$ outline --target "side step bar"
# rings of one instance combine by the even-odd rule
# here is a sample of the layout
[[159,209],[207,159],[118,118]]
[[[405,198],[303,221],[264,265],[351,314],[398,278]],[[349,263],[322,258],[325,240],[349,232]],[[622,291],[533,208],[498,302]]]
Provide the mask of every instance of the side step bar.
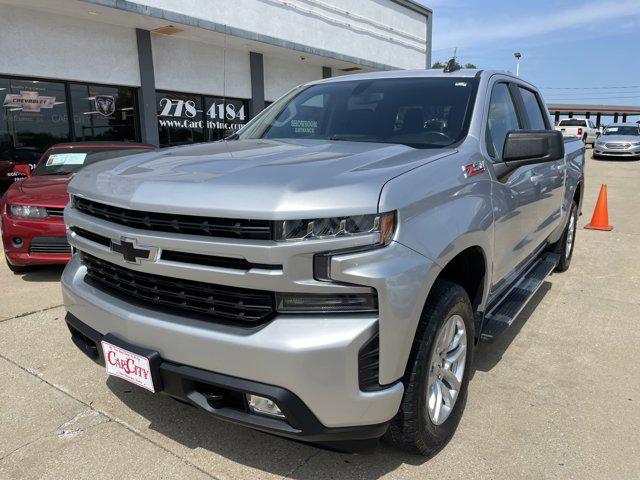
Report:
[[550,253],[546,253],[536,260],[521,278],[493,308],[489,312],[485,314],[481,336],[481,341],[491,342],[508,328],[540,287],[546,278],[555,268],[560,258],[558,254]]

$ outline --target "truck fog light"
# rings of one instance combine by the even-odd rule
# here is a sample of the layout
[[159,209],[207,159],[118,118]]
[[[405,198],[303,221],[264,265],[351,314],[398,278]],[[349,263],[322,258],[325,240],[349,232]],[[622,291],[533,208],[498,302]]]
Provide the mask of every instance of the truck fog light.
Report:
[[13,237],[12,240],[12,242],[15,247],[20,247],[23,245],[23,241],[21,237]]
[[250,411],[253,413],[263,415],[281,418],[285,418],[285,416],[277,405],[271,400],[267,398],[251,394],[247,394],[246,396]]

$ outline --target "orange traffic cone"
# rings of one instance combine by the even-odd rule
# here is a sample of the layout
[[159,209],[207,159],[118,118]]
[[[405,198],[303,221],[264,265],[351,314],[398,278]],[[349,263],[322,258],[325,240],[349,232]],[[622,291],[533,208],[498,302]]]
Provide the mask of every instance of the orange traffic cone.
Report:
[[609,225],[608,217],[607,194],[607,189],[606,184],[602,184],[594,212],[591,222],[583,228],[607,231],[613,230],[613,226]]

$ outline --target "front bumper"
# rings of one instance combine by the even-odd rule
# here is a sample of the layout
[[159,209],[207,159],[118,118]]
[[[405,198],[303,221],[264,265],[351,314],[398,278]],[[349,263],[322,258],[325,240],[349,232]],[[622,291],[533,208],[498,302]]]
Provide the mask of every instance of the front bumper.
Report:
[[[328,428],[323,425],[298,396],[287,389],[166,361],[161,359],[156,368],[160,378],[158,383],[163,393],[184,402],[197,406],[221,419],[270,433],[341,449],[358,450],[371,444],[368,441],[375,441],[385,433],[388,422],[372,425]],[[97,364],[104,366],[105,360],[100,343],[104,336],[88,326],[71,314],[67,314],[65,319],[75,345]],[[249,413],[244,396],[247,392],[274,400],[286,415],[287,421]],[[137,347],[124,342],[121,347],[133,350]]]
[[595,144],[593,154],[600,156],[616,157],[629,158],[640,158],[640,146],[637,146],[624,149],[616,149],[608,148],[602,145]]
[[[45,253],[32,251],[31,244],[33,239],[37,237],[48,239],[66,239],[66,231],[63,218],[57,217],[38,220],[17,219],[5,214],[1,214],[2,232],[2,238],[5,256],[10,263],[17,266],[52,264],[66,264],[71,258],[71,253]],[[22,240],[22,244],[16,245],[12,240],[17,237]]]
[[[299,399],[323,428],[336,429],[366,426],[377,434],[381,432],[378,426],[387,422],[396,414],[403,394],[403,384],[398,382],[376,391],[364,392],[359,389],[358,352],[378,331],[378,316],[369,314],[279,315],[265,325],[252,329],[219,324],[151,310],[121,300],[84,282],[85,268],[75,256],[68,265],[62,277],[63,298],[68,312],[100,335],[111,334],[131,344],[158,352],[163,361],[190,369],[194,369],[267,385],[286,390]],[[307,429],[291,433],[285,427],[276,433],[319,442],[316,431]],[[253,415],[247,415],[243,421],[258,428]]]

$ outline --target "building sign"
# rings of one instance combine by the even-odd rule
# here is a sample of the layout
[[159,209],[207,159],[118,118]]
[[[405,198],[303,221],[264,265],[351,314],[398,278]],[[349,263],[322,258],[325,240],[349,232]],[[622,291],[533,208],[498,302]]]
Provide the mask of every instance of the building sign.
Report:
[[114,114],[116,109],[116,104],[115,97],[110,95],[96,95],[94,98],[95,108],[97,112],[101,115],[106,116],[110,116]]
[[157,92],[157,110],[160,139],[160,146],[164,147],[202,141],[214,141],[222,139],[231,130],[238,130],[248,122],[248,113],[249,107],[248,100],[196,95],[173,92]]
[[6,107],[12,107],[27,112],[39,112],[43,108],[51,109],[54,106],[56,97],[50,96],[40,96],[38,92],[32,91],[20,91],[20,94],[7,94],[4,99],[3,106]]

